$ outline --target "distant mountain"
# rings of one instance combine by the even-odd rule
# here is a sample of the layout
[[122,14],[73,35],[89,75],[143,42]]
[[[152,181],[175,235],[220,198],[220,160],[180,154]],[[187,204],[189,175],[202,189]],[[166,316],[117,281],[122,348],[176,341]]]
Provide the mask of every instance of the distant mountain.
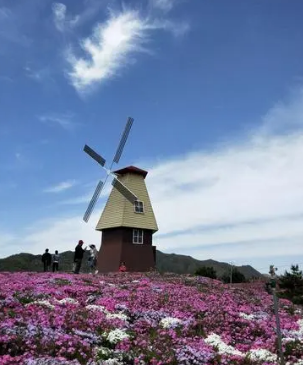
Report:
[[[157,269],[161,272],[171,272],[181,274],[193,274],[196,270],[198,268],[202,266],[211,266],[216,270],[218,278],[227,272],[230,272],[230,265],[227,263],[210,260],[205,260],[201,261],[195,259],[190,256],[174,254],[167,254],[157,250]],[[0,260],[0,271],[28,271],[41,272],[43,267],[41,260],[42,255],[34,255],[26,253],[19,253]],[[71,251],[67,251],[60,254],[60,271],[70,272],[72,269],[73,257],[74,253]],[[262,274],[249,265],[244,266],[237,266],[237,269],[248,279],[262,277]],[[87,256],[85,256],[83,262],[82,272],[87,272],[87,267],[86,262]]]
[[[195,259],[190,256],[175,254],[167,254],[157,250],[157,267],[159,271],[173,272],[181,274],[188,273],[194,273],[196,269],[202,266],[214,267],[218,277],[220,277],[227,272],[230,272],[231,266],[230,264],[209,259],[203,261]],[[256,278],[262,277],[263,275],[252,267],[248,265],[243,266],[235,266],[247,279]]]

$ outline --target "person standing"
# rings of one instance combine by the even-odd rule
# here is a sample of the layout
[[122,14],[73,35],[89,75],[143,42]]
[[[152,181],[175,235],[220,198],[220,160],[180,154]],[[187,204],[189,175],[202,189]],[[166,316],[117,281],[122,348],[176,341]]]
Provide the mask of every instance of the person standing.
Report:
[[53,256],[53,264],[52,266],[53,272],[58,271],[59,265],[58,267],[59,263],[59,255],[57,250],[56,250],[54,255]]
[[42,256],[42,260],[44,267],[44,272],[50,271],[49,270],[51,263],[51,254],[49,253],[49,249],[46,249],[44,254]]
[[93,244],[92,244],[88,247],[90,247],[90,252],[88,261],[90,269],[92,273],[97,274],[98,272],[98,270],[96,270],[97,264],[97,260],[98,252],[95,245]]
[[74,268],[74,272],[75,274],[79,274],[81,267],[82,261],[86,247],[83,249],[82,247],[84,242],[82,241],[84,240],[79,240],[78,244],[75,249],[74,260],[75,267]]

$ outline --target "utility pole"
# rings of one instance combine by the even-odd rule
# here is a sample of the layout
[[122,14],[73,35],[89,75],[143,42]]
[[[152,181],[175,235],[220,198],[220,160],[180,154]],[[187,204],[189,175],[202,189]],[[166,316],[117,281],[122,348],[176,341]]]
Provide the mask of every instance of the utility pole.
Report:
[[278,344],[279,355],[280,361],[280,365],[285,365],[285,362],[282,347],[282,338],[281,334],[280,321],[278,309],[278,299],[276,293],[276,274],[277,268],[274,267],[274,265],[270,265],[270,268],[269,273],[271,276],[271,280],[270,284],[272,289],[275,316],[276,320],[276,329]]

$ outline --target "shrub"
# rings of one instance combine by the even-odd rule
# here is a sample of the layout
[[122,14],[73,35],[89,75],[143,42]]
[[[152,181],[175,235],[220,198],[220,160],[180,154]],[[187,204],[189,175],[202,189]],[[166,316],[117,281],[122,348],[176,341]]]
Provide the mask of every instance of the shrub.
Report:
[[279,287],[279,297],[286,298],[290,300],[295,304],[303,304],[303,274],[300,270],[298,265],[292,265],[290,271],[291,272],[285,271],[284,275],[280,276],[278,281]]
[[195,275],[197,276],[201,276],[208,277],[213,279],[217,279],[217,275],[216,272],[213,267],[208,267],[202,266],[195,271]]
[[[236,267],[232,268],[232,282],[235,283],[242,283],[246,282],[246,278],[245,277]],[[227,272],[222,276],[221,280],[225,283],[230,283],[230,274],[231,273]]]

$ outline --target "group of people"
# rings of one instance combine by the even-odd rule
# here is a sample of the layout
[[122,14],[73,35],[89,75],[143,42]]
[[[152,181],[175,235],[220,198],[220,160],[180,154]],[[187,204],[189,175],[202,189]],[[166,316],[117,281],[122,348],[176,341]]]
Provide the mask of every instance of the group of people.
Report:
[[57,250],[56,249],[55,254],[51,255],[49,252],[49,249],[46,249],[44,254],[42,256],[42,260],[44,271],[45,272],[50,271],[51,263],[52,265],[52,271],[54,272],[59,270],[59,255]]
[[[42,256],[42,260],[43,264],[44,272],[50,271],[51,264],[53,273],[54,272],[59,270],[59,255],[57,249],[52,256],[49,252],[49,249],[46,249],[44,254]],[[73,264],[73,268],[72,270],[74,274],[79,274],[81,268],[84,255],[87,249],[87,246],[83,248],[83,244],[84,244],[83,240],[79,240],[79,241],[75,249]],[[92,244],[88,246],[89,248],[89,252],[88,263],[89,269],[92,274],[98,274],[97,265],[98,251],[95,246],[96,245]],[[119,272],[126,272],[127,270],[125,263],[122,261],[119,267]]]
[[[87,247],[84,248],[82,247],[84,243],[83,240],[79,240],[78,244],[75,249],[74,259],[73,272],[73,273],[78,274],[79,274],[81,267],[84,254],[87,248]],[[97,274],[98,273],[97,266],[97,262],[98,252],[95,245],[91,244],[92,245],[89,245],[90,250],[89,253],[88,263],[91,273]]]

